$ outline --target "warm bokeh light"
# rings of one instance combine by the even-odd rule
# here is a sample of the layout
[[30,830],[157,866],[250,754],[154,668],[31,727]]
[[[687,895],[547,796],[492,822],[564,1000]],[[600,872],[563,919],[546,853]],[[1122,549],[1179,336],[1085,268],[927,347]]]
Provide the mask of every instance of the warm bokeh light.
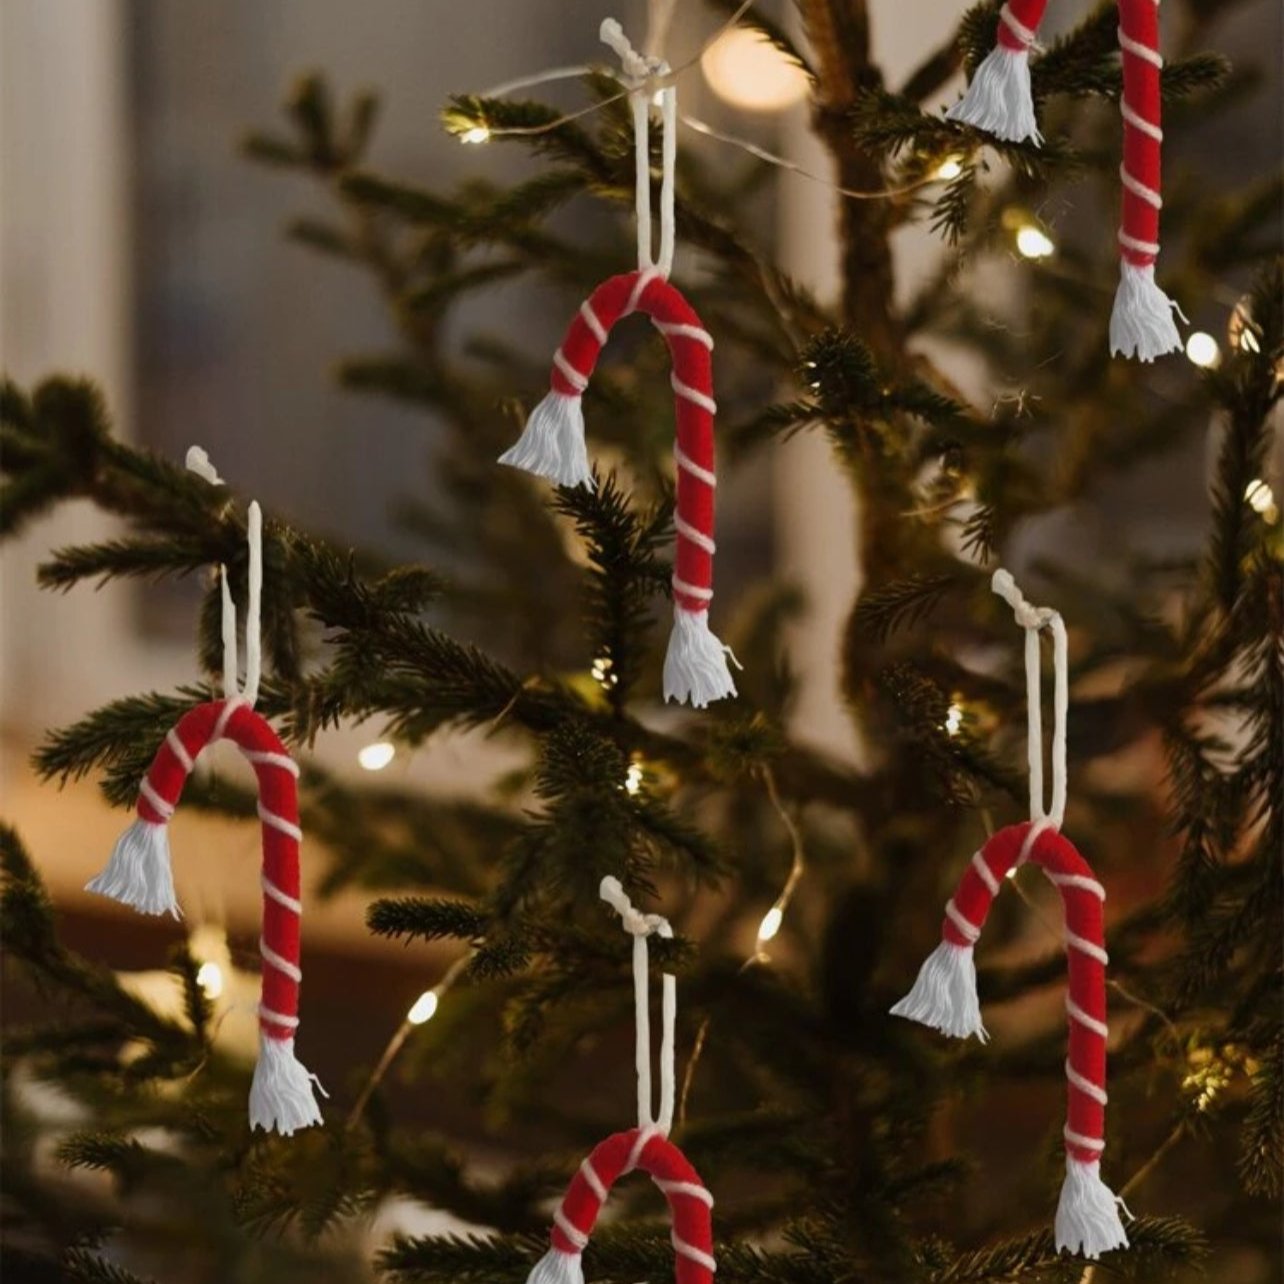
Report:
[[477,145],[488,142],[491,136],[489,129],[482,125],[477,125],[464,131],[458,135],[460,142],[464,144]]
[[933,176],[939,180],[949,182],[959,177],[963,171],[963,166],[960,158],[956,156],[949,156],[941,163],[935,171]]
[[208,961],[200,965],[196,975],[196,982],[206,997],[212,1000],[220,997],[224,989],[224,976],[221,968],[217,963]]
[[1016,243],[1019,254],[1028,259],[1041,259],[1051,256],[1055,251],[1055,244],[1040,228],[1027,224],[1019,229],[1016,236]]
[[963,718],[963,708],[956,703],[949,706],[943,729],[951,736],[957,735],[962,726]]
[[757,938],[760,944],[771,940],[779,933],[783,920],[783,910],[778,906],[772,906],[764,916],[758,929]]
[[639,792],[643,778],[643,771],[640,765],[636,763],[631,763],[627,771],[624,786],[627,793],[632,796]]
[[781,110],[802,100],[808,92],[808,80],[803,70],[760,33],[742,28],[733,28],[714,42],[701,58],[701,66],[708,84],[720,98],[736,107],[763,112]]
[[433,990],[428,990],[421,994],[407,1014],[406,1020],[413,1025],[422,1025],[431,1019],[437,1011],[439,1003],[438,994]]
[[1188,337],[1185,347],[1186,356],[1195,365],[1202,368],[1212,368],[1220,364],[1221,354],[1220,346],[1212,335],[1202,331],[1195,331]]
[[378,741],[364,746],[358,753],[358,763],[365,770],[373,772],[383,770],[392,762],[396,752],[394,745],[386,741]]

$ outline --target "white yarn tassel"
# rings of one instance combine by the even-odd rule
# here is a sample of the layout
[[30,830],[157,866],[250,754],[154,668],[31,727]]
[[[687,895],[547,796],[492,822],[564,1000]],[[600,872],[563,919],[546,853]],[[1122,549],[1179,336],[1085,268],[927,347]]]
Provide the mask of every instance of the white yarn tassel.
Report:
[[1028,50],[1013,51],[1000,44],[994,47],[977,69],[964,95],[947,113],[947,119],[972,125],[1000,139],[1011,142],[1029,141],[1040,146],[1042,138],[1037,126],[1032,95]]
[[1120,283],[1116,294],[1111,318],[1109,335],[1112,354],[1135,358],[1143,362],[1149,362],[1166,353],[1182,350],[1182,343],[1174,318],[1174,312],[1180,313],[1180,308],[1155,284],[1153,264],[1140,267],[1122,259]]
[[322,1123],[322,1115],[314,1094],[315,1077],[294,1057],[294,1039],[278,1040],[261,1033],[259,1057],[255,1069],[250,1093],[249,1110],[251,1129],[260,1128],[288,1136],[298,1130]]
[[923,964],[911,991],[890,1010],[891,1014],[916,1021],[956,1038],[977,1037],[984,1043],[989,1037],[981,1021],[973,949],[943,940]]
[[175,918],[181,917],[173,882],[167,826],[139,818],[118,839],[105,869],[85,886],[85,890],[106,896],[146,914],[159,915],[168,913]]
[[738,694],[728,664],[728,650],[709,629],[707,611],[693,612],[675,606],[674,621],[664,665],[663,680],[665,701],[689,702],[694,708],[704,708],[711,702]]
[[524,470],[565,486],[585,486],[592,490],[594,484],[588,460],[581,397],[550,391],[534,409],[518,441],[499,458],[499,462]]
[[1086,1163],[1067,1157],[1067,1174],[1061,1192],[1055,1223],[1055,1240],[1058,1251],[1067,1250],[1095,1261],[1101,1253],[1117,1248],[1127,1247],[1129,1242],[1119,1215],[1122,1202],[1099,1177],[1099,1162]]
[[550,1248],[531,1270],[526,1284],[584,1284],[582,1257],[580,1253],[568,1254],[556,1248]]

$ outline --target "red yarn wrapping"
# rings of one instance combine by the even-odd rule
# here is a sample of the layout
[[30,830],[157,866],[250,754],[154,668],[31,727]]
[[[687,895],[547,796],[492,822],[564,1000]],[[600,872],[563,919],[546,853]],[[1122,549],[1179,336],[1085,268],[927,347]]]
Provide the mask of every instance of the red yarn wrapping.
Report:
[[[597,288],[570,324],[558,354],[580,377],[583,383],[574,383],[554,361],[550,381],[553,392],[578,398],[591,377],[604,344],[585,315],[586,308],[607,337],[618,321],[636,311],[648,316],[665,337],[671,355],[675,393],[677,486],[676,503],[677,534],[674,573],[674,603],[691,613],[707,610],[712,597],[713,547],[715,499],[712,478],[715,466],[711,341],[693,308],[671,282],[652,274],[634,300],[633,296],[641,274],[635,271],[610,278]],[[684,393],[679,383],[707,402],[703,404]],[[695,532],[695,537],[683,533],[683,525]]]
[[[1027,860],[1041,867],[1061,893],[1067,930],[1069,1041],[1067,1068],[1067,1155],[1085,1164],[1099,1160],[1104,1146],[1104,1105],[1106,1078],[1106,1002],[1104,936],[1104,890],[1079,852],[1060,832],[1049,828],[1041,831],[1035,839]],[[953,907],[980,934],[995,896],[974,863],[981,860],[1000,889],[1007,872],[1017,865],[1031,822],[1005,827],[988,840],[963,875],[952,900]],[[947,914],[942,924],[942,939],[956,946],[969,947],[974,943]],[[1069,1078],[1071,1069],[1100,1094],[1100,1100]]]
[[[286,748],[269,723],[244,702],[238,701],[219,729],[228,700],[214,700],[188,711],[169,735],[177,739],[191,764],[216,739],[229,739],[238,746],[254,768],[258,782],[262,838],[264,892],[262,944],[298,973],[300,958],[300,915],[296,907],[300,897],[299,821],[296,768]],[[260,1028],[264,1035],[279,1040],[291,1040],[298,1022],[299,981],[263,955]],[[177,806],[190,770],[166,738],[145,775],[147,783],[171,809]],[[141,792],[137,804],[137,816],[152,824],[164,824],[168,820]],[[285,904],[268,892],[271,887],[293,906]],[[272,818],[293,831],[288,832],[272,822]]]
[[[698,1175],[681,1151],[658,1130],[635,1128],[609,1136],[595,1148],[571,1182],[557,1212],[550,1238],[553,1250],[570,1255],[579,1254],[593,1230],[604,1202],[585,1170],[594,1173],[600,1186],[608,1193],[618,1179],[634,1168],[649,1174],[669,1202],[675,1257],[675,1284],[712,1284],[714,1278],[711,1198]],[[632,1168],[628,1162],[640,1140],[642,1144]],[[568,1235],[566,1225],[575,1233]]]

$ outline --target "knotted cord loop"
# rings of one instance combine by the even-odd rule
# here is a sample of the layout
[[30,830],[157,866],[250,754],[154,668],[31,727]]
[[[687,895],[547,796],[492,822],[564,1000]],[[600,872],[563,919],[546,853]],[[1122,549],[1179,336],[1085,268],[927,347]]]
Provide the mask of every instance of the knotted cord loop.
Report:
[[671,940],[673,932],[668,920],[658,915],[642,913],[634,907],[616,878],[607,875],[602,881],[599,894],[621,917],[623,927],[633,938],[633,973],[635,1008],[638,1129],[656,1129],[666,1137],[672,1128],[675,1098],[676,977],[667,971],[663,976],[662,1007],[662,1040],[660,1054],[660,1108],[658,1118],[652,1115],[651,1057],[650,1017],[648,997],[649,981],[648,937],[654,934]]
[[[1064,819],[1067,796],[1068,645],[1064,621],[1059,613],[1049,608],[1035,606],[1027,601],[1009,572],[1000,567],[992,576],[992,589],[1012,607],[1017,624],[1025,630],[1025,660],[1027,699],[1027,746],[1031,827],[1027,850],[1039,833],[1048,828],[1059,829]],[[1054,663],[1054,731],[1052,749],[1052,799],[1050,808],[1044,808],[1042,729],[1039,632],[1049,628],[1053,639]]]

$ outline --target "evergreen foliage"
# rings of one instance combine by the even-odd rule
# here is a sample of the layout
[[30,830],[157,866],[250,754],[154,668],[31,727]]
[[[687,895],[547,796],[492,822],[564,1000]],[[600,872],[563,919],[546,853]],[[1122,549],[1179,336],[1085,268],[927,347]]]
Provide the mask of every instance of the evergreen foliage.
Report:
[[[499,139],[539,159],[533,178],[433,191],[367,166],[378,99],[339,101],[318,74],[299,80],[280,127],[247,137],[245,156],[326,193],[331,212],[292,221],[288,239],[365,272],[397,327],[395,348],[352,356],[337,372],[342,389],[407,403],[443,425],[434,463],[444,501],[406,514],[426,561],[393,567],[266,515],[263,709],[301,756],[303,826],[336,853],[323,887],[363,889],[372,933],[468,951],[451,1018],[416,1035],[484,1099],[507,1161],[499,1177],[480,1179],[452,1137],[400,1127],[378,1091],[345,1127],[363,1072],[335,1090],[324,1127],[287,1140],[251,1138],[243,1113],[249,1068],[223,1052],[188,954],[172,959],[186,999],[182,1018],[161,1018],[106,969],[64,946],[35,862],[11,828],[0,830],[6,952],[46,998],[50,1019],[9,1033],[4,1050],[6,1280],[134,1282],[133,1263],[154,1261],[156,1278],[520,1282],[544,1249],[549,1206],[593,1141],[632,1120],[628,945],[596,901],[603,874],[674,916],[678,939],[657,945],[655,964],[681,971],[679,1141],[717,1195],[719,1278],[732,1284],[1071,1282],[1084,1271],[1052,1248],[1064,1027],[1057,1007],[1034,1007],[1028,1039],[956,1049],[884,1015],[938,934],[937,906],[987,827],[1021,817],[1025,798],[1020,640],[987,575],[1041,521],[1072,518],[1210,428],[1215,452],[1204,550],[1161,561],[1119,543],[1099,575],[1053,555],[1031,567],[1030,596],[1059,606],[1071,627],[1073,707],[1069,828],[1108,885],[1135,865],[1139,843],[1162,849],[1163,891],[1110,921],[1112,1049],[1109,1168],[1142,1212],[1100,1277],[1143,1281],[1222,1267],[1238,1243],[1276,1264],[1284,1141],[1284,528],[1247,502],[1268,467],[1284,359],[1278,181],[1220,194],[1199,183],[1165,214],[1165,273],[1176,298],[1203,299],[1233,281],[1247,334],[1210,373],[1174,358],[1153,370],[1107,359],[1117,153],[1119,77],[1113,5],[1101,4],[1032,63],[1046,146],[998,144],[940,115],[944,85],[991,46],[999,4],[986,0],[897,88],[871,62],[864,0],[796,0],[809,43],[804,55],[766,15],[747,16],[812,77],[815,126],[845,187],[904,189],[957,156],[959,177],[879,201],[840,201],[841,287],[831,307],[794,282],[729,214],[736,183],[679,162],[679,280],[717,340],[723,459],[768,456],[782,436],[823,431],[859,502],[863,583],[838,656],[845,696],[868,756],[858,772],[788,730],[796,686],[784,630],[803,608],[788,585],[760,584],[718,606],[744,668],[740,698],[699,715],[654,717],[671,534],[670,400],[662,344],[608,351],[585,401],[595,445],[613,461],[594,491],[549,491],[493,463],[545,383],[549,350],[515,351],[491,334],[446,342],[462,303],[530,275],[571,306],[632,257],[633,160],[627,108],[612,80],[585,78],[600,112],[569,123],[543,102],[454,97],[445,127],[538,130]],[[34,387],[0,390],[0,534],[15,535],[61,504],[85,500],[123,520],[121,535],[49,554],[39,579],[57,591],[193,575],[225,562],[238,602],[245,596],[245,507],[171,462],[121,443],[92,384],[56,373]],[[34,763],[51,788],[91,775],[122,809],[170,724],[214,690],[220,667],[217,585],[209,584],[194,650],[203,679],[173,691],[126,695],[45,737]],[[447,728],[482,729],[520,750],[525,767],[484,802],[336,781],[306,754],[320,729],[372,718],[409,749]],[[1248,0],[1167,0],[1164,19],[1181,43],[1163,78],[1175,144],[1196,114],[1251,111],[1248,77],[1202,49],[1216,22]],[[1073,183],[1101,198],[1082,235],[1067,226],[1056,264],[1019,263],[1022,299],[1009,310],[981,295],[974,270],[1011,254],[1006,212],[1038,208]],[[664,1279],[673,1257],[654,1197],[626,1184],[585,1258],[589,1279]],[[1034,1001],[1063,977],[1059,940],[1012,958],[1019,907],[1003,901],[978,962],[983,1002]],[[1047,1103],[1047,1127],[1013,1177],[977,1169],[972,1111],[994,1124],[1017,1085]],[[392,1194],[425,1201],[488,1233],[398,1239],[370,1264],[350,1231]],[[906,223],[924,223],[953,245],[938,276],[898,305],[889,240]],[[771,960],[752,955],[753,929],[784,883],[796,827],[808,866]],[[90,1122],[50,1151],[23,1084],[55,1084]],[[992,404],[975,404],[950,382],[925,339],[963,346],[992,376]],[[1170,1164],[1199,1173],[1180,1217],[1149,1201],[1147,1183]],[[618,215],[587,248],[559,231],[562,208],[593,202]],[[579,1093],[590,1038],[617,1091],[612,1109]],[[252,802],[232,789],[202,795],[195,802],[251,820]],[[509,1128],[518,1108],[545,1121],[539,1134]]]

